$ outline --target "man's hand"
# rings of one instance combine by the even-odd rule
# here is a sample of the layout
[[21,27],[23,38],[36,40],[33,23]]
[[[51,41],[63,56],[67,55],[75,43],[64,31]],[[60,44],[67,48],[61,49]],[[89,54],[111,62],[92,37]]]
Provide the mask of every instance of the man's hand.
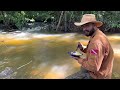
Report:
[[81,43],[79,41],[78,44],[77,48],[80,48],[78,49],[83,50],[83,47]]
[[71,57],[78,61],[79,64],[82,64],[82,61],[83,59],[79,57]]
[[76,59],[74,60],[79,60],[81,58],[72,56],[72,58]]

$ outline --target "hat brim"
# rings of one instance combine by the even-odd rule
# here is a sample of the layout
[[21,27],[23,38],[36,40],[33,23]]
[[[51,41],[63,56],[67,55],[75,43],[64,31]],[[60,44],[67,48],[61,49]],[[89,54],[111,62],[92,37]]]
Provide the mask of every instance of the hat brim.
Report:
[[[103,25],[103,23],[99,21],[93,21],[90,23],[95,23],[96,26],[99,27]],[[75,22],[74,24],[77,26],[81,26],[85,24],[89,23],[91,22]]]

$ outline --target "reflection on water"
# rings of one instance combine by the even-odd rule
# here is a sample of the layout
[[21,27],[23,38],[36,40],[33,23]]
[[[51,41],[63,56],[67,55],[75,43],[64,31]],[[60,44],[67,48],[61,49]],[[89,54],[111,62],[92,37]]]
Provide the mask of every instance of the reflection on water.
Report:
[[[6,67],[8,67],[12,69],[15,76],[14,77],[14,78],[27,79],[63,79],[67,76],[76,72],[80,69],[80,65],[73,59],[69,56],[67,52],[70,51],[74,51],[76,48],[77,42],[79,41],[84,45],[86,46],[88,42],[89,38],[84,36],[81,34],[72,33],[60,34],[39,34],[35,33],[33,34],[29,33],[25,33],[21,32],[23,33],[5,33],[0,34],[0,51],[1,49],[0,56],[0,72],[4,71]],[[117,35],[109,35],[107,36],[109,39],[114,49],[115,54],[115,58],[113,72],[113,78],[120,78],[120,66],[119,68],[120,60],[120,54],[119,56],[120,51],[119,46],[120,48],[120,36],[116,34]],[[85,57],[85,56],[86,55],[82,56]]]

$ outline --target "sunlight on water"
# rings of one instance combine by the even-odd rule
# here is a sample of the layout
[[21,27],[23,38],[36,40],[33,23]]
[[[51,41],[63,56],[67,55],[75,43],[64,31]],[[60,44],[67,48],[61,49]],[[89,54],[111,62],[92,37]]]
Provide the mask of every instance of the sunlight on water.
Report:
[[117,39],[120,40],[120,35],[118,34],[114,34],[106,36],[110,39],[115,39],[113,40]]
[[28,43],[28,44],[32,43],[31,38],[30,37],[32,36],[26,33],[22,33],[20,34],[10,34],[0,35],[1,39],[0,37],[0,44],[5,45],[23,45]]
[[68,66],[53,66],[44,77],[44,79],[51,79],[64,78],[67,71],[68,70]]
[[63,36],[60,34],[56,35],[46,34],[33,34],[33,38],[41,38],[50,37],[54,37]]
[[110,41],[115,42],[120,42],[120,35],[116,34],[114,35],[113,35],[109,36],[111,35],[107,36]]
[[114,48],[114,53],[116,56],[120,56],[120,49],[118,48]]

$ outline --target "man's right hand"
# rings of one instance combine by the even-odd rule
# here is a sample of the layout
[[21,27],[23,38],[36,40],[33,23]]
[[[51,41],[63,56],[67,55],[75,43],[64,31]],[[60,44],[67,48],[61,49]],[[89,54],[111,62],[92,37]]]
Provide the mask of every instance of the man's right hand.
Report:
[[79,41],[78,44],[77,48],[80,48],[78,49],[83,50],[83,46]]

